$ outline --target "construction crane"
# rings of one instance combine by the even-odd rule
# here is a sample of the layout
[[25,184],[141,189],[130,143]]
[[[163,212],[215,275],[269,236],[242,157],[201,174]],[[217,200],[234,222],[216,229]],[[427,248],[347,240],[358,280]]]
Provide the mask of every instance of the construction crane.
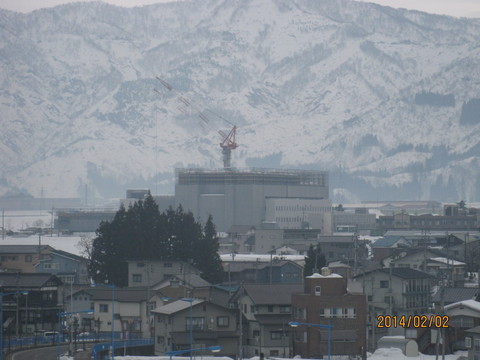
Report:
[[[175,94],[178,104],[177,109],[184,114],[187,115],[191,114],[193,110],[197,112],[200,120],[200,124],[203,128],[208,129],[206,128],[212,129],[220,135],[221,141],[219,144],[222,150],[223,165],[225,169],[231,169],[231,152],[239,146],[236,142],[236,134],[237,126],[226,119],[212,111],[207,109],[203,110],[192,101],[182,94],[166,81],[157,76],[156,78],[162,85],[165,90],[171,93]],[[232,126],[231,130],[227,133],[213,126],[212,122],[210,120],[205,114],[207,111],[223,120],[225,122]],[[153,90],[163,97],[163,92],[156,89]]]

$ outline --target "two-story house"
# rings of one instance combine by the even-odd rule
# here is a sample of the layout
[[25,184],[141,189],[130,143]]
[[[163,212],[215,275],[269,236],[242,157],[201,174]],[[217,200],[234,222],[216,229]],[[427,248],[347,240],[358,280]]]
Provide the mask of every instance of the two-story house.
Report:
[[40,330],[52,330],[56,329],[57,319],[57,313],[63,311],[62,294],[62,281],[55,276],[50,274],[20,273],[0,273],[0,290],[4,293],[16,293],[3,297],[2,307],[3,311],[4,329],[8,334],[17,334],[34,333]]
[[465,345],[468,350],[468,360],[479,360],[480,358],[480,325],[475,327],[467,330],[466,333],[465,341]]
[[171,260],[158,261],[137,260],[128,261],[128,287],[149,287],[161,281],[177,275],[186,278],[191,275],[201,275],[200,271],[192,265],[186,262]]
[[[163,355],[170,350],[197,349],[206,348],[212,346],[221,346],[220,355],[227,356],[234,358],[238,352],[238,348],[239,334],[237,328],[237,318],[235,310],[226,308],[202,299],[188,298],[184,298],[177,300],[173,300],[158,307],[152,311],[155,315],[154,325],[155,329],[155,355]],[[202,355],[196,352],[195,355]]]
[[39,261],[43,255],[47,254],[54,249],[47,245],[0,245],[0,269],[3,271],[7,271],[29,273],[35,273],[35,266]]
[[128,334],[129,337],[140,337],[149,338],[151,335],[151,329],[148,317],[147,300],[151,291],[146,288],[137,288],[133,289],[125,288],[116,288],[114,292],[106,287],[95,287],[86,291],[91,294],[91,300],[94,311],[95,326],[101,332],[111,332],[112,326],[112,311],[113,309],[114,328],[114,332],[118,334],[121,333]]
[[374,270],[360,274],[354,277],[357,282],[361,283],[367,296],[367,306],[368,310],[367,325],[369,329],[369,337],[372,349],[376,349],[376,343],[381,336],[388,335],[402,335],[395,332],[404,330],[400,328],[382,328],[378,327],[377,315],[396,315],[401,316],[418,315],[427,314],[431,305],[431,298],[430,293],[434,279],[432,275],[421,271],[405,267],[393,268],[383,268]]
[[291,318],[291,299],[293,294],[303,292],[303,284],[245,284],[240,287],[233,296],[231,302],[233,307],[239,309],[246,322],[243,326],[246,331],[246,335],[243,342],[243,353],[245,357],[259,356],[262,353],[268,356],[274,356],[289,357],[291,353],[291,345],[290,330],[288,323]]
[[55,275],[62,280],[64,284],[88,284],[88,263],[87,259],[77,255],[60,250],[52,249],[47,253],[43,254],[38,262],[35,266],[35,272],[40,273],[50,273]]

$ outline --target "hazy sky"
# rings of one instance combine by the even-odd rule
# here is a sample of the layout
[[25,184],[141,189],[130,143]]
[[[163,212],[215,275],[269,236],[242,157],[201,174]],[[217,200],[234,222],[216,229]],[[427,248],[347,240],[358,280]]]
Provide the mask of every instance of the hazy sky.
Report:
[[[480,18],[480,0],[369,0],[369,2],[374,2],[383,5],[399,8],[415,9],[431,13],[452,15],[453,16],[475,17]],[[45,7],[49,7],[69,2],[80,1],[78,0],[0,0],[0,7],[15,11],[26,12]],[[161,2],[172,1],[170,0],[104,0],[106,2],[121,6],[132,7]],[[88,0],[80,0],[83,1],[90,1]]]

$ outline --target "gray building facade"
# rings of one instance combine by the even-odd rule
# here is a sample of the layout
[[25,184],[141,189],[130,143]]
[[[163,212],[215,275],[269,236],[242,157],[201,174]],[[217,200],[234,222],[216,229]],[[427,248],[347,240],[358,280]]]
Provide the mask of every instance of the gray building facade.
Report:
[[233,225],[248,225],[259,226],[266,218],[266,199],[275,197],[282,198],[328,199],[328,173],[321,171],[248,169],[222,169],[216,170],[194,169],[176,169],[175,200],[176,206],[181,205],[184,209],[189,210],[201,221],[205,222],[210,214],[212,215],[218,231],[226,231]]

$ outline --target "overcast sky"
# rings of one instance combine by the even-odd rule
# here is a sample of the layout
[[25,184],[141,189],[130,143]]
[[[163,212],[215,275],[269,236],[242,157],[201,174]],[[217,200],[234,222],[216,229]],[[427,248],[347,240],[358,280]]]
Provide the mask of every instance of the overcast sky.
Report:
[[[367,1],[398,8],[415,9],[431,13],[444,14],[460,17],[473,17],[480,18],[480,0],[371,0]],[[0,0],[0,7],[11,10],[21,12],[27,12],[41,8],[54,6],[65,3],[79,0]],[[105,0],[105,2],[121,6],[132,7],[161,2],[172,1],[170,0]],[[81,0],[84,1],[91,1],[89,0]]]

